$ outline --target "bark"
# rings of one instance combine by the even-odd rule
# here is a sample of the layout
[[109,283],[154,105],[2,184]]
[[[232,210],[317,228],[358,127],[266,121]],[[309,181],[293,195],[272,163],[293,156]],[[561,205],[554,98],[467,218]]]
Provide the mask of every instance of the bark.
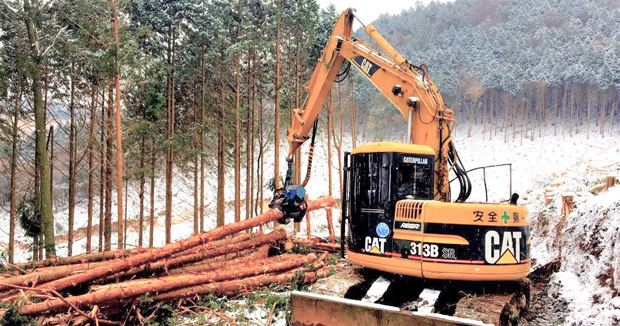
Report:
[[100,133],[100,162],[99,185],[100,183],[99,192],[99,247],[98,249],[101,253],[104,249],[104,216],[105,198],[106,180],[105,174],[107,165],[106,158],[106,150],[105,133],[106,129],[105,104],[105,91],[102,91],[101,101],[101,110]]
[[105,251],[110,251],[112,247],[111,243],[112,223],[112,186],[113,182],[112,179],[113,169],[112,165],[113,153],[112,137],[110,137],[113,128],[111,114],[113,110],[113,93],[111,87],[108,91],[108,109],[106,112],[106,126],[107,130],[106,135],[106,167],[105,176],[106,180],[105,185],[106,185],[105,204],[104,233]]
[[269,245],[264,245],[254,250],[252,250],[251,254],[234,259],[230,260],[221,260],[203,264],[199,264],[176,268],[168,271],[168,274],[173,275],[181,274],[192,273],[206,272],[223,268],[223,267],[249,263],[253,261],[267,258],[269,249]]
[[[166,138],[169,143],[175,134],[175,109],[174,105],[175,95],[175,88],[174,84],[175,78],[175,57],[176,33],[171,26],[169,26],[168,49],[168,64],[171,69],[168,77],[167,94],[168,98],[167,117],[167,131]],[[172,145],[168,144],[166,148],[166,198],[165,221],[165,243],[169,244],[171,240],[172,210],[172,187],[173,165],[174,150]]]
[[250,240],[250,234],[245,232],[241,232],[229,238],[228,237],[223,239],[197,246],[184,251],[178,253],[171,256],[171,258],[174,258],[203,251],[211,250],[212,249],[223,246],[233,244],[240,242]]
[[225,175],[226,159],[225,150],[226,146],[225,124],[226,120],[225,107],[225,94],[224,71],[220,71],[220,97],[219,110],[218,133],[218,160],[217,169],[218,179],[216,209],[216,225],[219,227],[224,226],[225,222]]
[[141,247],[143,246],[144,216],[144,205],[145,185],[146,181],[145,176],[145,166],[146,146],[146,142],[145,137],[146,136],[142,135],[141,139],[140,166],[140,178],[139,201],[139,216],[138,239],[138,246]]
[[327,208],[326,211],[326,215],[328,228],[330,236],[330,242],[334,243],[335,241],[335,233],[334,229],[333,222],[332,208]]
[[85,262],[96,262],[104,260],[114,259],[123,257],[127,257],[133,253],[139,252],[137,248],[132,250],[117,250],[83,254],[71,257],[56,258],[34,262],[22,263],[14,265],[20,268],[25,269],[29,268],[66,265],[77,264]]
[[206,94],[206,70],[204,62],[204,43],[203,45],[201,55],[201,71],[202,77],[201,79],[202,85],[200,121],[200,190],[200,222],[199,231],[200,233],[204,232],[204,215],[205,211],[204,208],[205,207],[204,202],[205,198],[204,194],[204,190],[205,181],[204,183],[205,173],[205,133],[204,128],[205,128]]
[[115,98],[116,109],[115,113],[116,123],[116,154],[117,174],[116,178],[117,192],[117,206],[118,228],[118,249],[124,248],[123,225],[123,177],[122,136],[121,115],[120,92],[120,65],[119,32],[118,21],[117,0],[112,0],[114,15],[114,41],[116,49],[116,55],[115,59],[116,67],[115,88],[116,100]]
[[91,293],[66,298],[64,301],[59,299],[50,300],[40,303],[22,306],[20,310],[20,314],[25,315],[34,315],[46,312],[52,312],[68,308],[70,303],[78,307],[82,307],[114,301],[120,298],[125,298],[136,297],[148,293],[164,292],[186,287],[199,285],[207,283],[219,282],[247,277],[269,273],[275,273],[289,270],[300,266],[306,263],[316,260],[316,255],[310,254],[306,256],[294,255],[289,260],[282,262],[272,262],[273,259],[267,259],[255,263],[242,269],[235,267],[219,271],[214,271],[200,275],[176,275],[154,279],[149,282],[135,286],[130,286],[126,287],[122,286],[106,291],[98,291]]
[[149,224],[149,248],[153,248],[154,244],[154,232],[155,216],[154,218],[155,212],[155,172],[156,156],[155,143],[156,142],[152,141],[151,148],[151,160],[150,165],[151,163],[150,172],[150,201]]
[[15,232],[16,208],[17,201],[16,194],[16,181],[17,159],[18,124],[19,123],[19,119],[21,92],[21,77],[18,86],[18,90],[16,94],[11,137],[11,152],[10,175],[10,211],[9,220],[10,218],[9,227],[9,249],[8,247],[9,263],[14,264]]
[[[45,284],[43,288],[60,290],[80,284],[98,279],[104,278],[110,275],[125,271],[143,264],[159,260],[170,256],[174,254],[205,243],[269,222],[275,221],[284,215],[276,210],[270,210],[266,213],[251,219],[221,227],[205,233],[193,236],[187,239],[173,243],[161,248],[151,250],[131,256],[121,260],[110,263],[80,275],[74,275],[52,282]],[[331,196],[309,203],[309,210],[333,206],[335,202]]]
[[[235,176],[234,174],[235,182],[235,198],[234,200],[235,222],[241,221],[241,202],[240,169],[241,154],[240,149],[241,132],[240,113],[240,58],[238,57],[236,62],[235,73],[236,77],[235,92],[235,141],[234,156]],[[237,33],[238,38],[240,32],[238,28]]]
[[343,123],[342,108],[341,87],[339,82],[338,87],[338,103],[340,128],[339,133],[339,137],[337,140],[336,136],[334,124],[332,121],[332,131],[331,133],[333,138],[334,146],[337,151],[338,162],[339,182],[340,195],[342,199],[343,190],[342,169],[342,164],[343,164],[342,160],[341,151],[342,147],[343,131]]
[[328,169],[328,195],[332,197],[332,147],[331,138],[332,128],[331,126],[333,118],[333,95],[330,89],[329,96],[329,104],[327,118],[327,147]]
[[[250,186],[251,178],[251,163],[252,159],[251,154],[251,132],[252,134],[251,125],[251,113],[252,109],[251,104],[251,96],[248,96],[248,105],[246,111],[246,137],[245,141],[246,147],[246,169],[245,173],[246,179],[245,190],[245,219],[249,219],[252,213],[251,208],[252,194]],[[248,76],[247,84],[249,90],[250,86],[250,76]],[[250,66],[251,64],[248,59],[247,65]],[[240,185],[237,186],[240,188]]]
[[[302,267],[279,274],[273,274],[256,276],[239,280],[227,281],[207,284],[176,290],[156,295],[152,297],[155,301],[171,300],[190,297],[201,294],[208,294],[223,295],[229,297],[234,297],[242,292],[246,293],[255,291],[263,287],[273,284],[290,284],[294,281],[301,282],[306,284],[313,283],[318,277],[325,277],[329,275],[330,270],[326,268],[319,269],[317,272],[307,272],[308,269]],[[295,278],[300,272],[304,272],[302,281]]]
[[30,0],[23,1],[24,13],[23,17],[27,32],[30,50],[30,55],[29,70],[33,95],[33,104],[35,119],[36,147],[38,171],[40,182],[41,228],[44,235],[46,258],[55,257],[54,220],[52,206],[52,197],[50,189],[51,185],[50,168],[46,153],[45,134],[45,109],[43,104],[42,89],[41,85],[43,61],[40,52],[38,35],[33,18],[37,16],[36,11],[32,8]]
[[93,186],[94,170],[94,139],[97,96],[96,88],[93,86],[92,93],[92,98],[90,115],[89,120],[89,132],[88,155],[88,207],[87,227],[86,252],[90,252],[92,248],[92,231],[94,190]]
[[133,269],[127,272],[127,275],[133,275],[143,271],[155,271],[162,270],[190,263],[223,255],[229,253],[257,247],[266,244],[282,240],[286,238],[286,231],[282,229],[263,235],[259,235],[250,240],[230,244],[189,254],[166,260],[160,260],[150,264]]
[[69,111],[70,115],[69,138],[69,179],[68,228],[68,235],[67,239],[68,251],[68,256],[72,256],[73,238],[73,228],[75,212],[76,186],[76,178],[75,137],[75,109],[74,105],[75,91],[75,82],[73,74],[74,68],[74,61],[71,65],[70,82],[70,96]]
[[332,243],[325,243],[323,239],[317,238],[307,239],[294,237],[290,240],[295,244],[299,244],[310,247],[312,249],[321,251],[336,252],[340,250],[340,244]]
[[48,146],[48,150],[50,154],[50,183],[49,187],[51,200],[51,204],[50,204],[53,210],[53,199],[54,192],[53,194],[54,174],[53,176],[54,168],[54,143],[55,145],[54,125],[51,125],[49,129],[48,139],[47,142]]
[[[107,262],[98,262],[92,263],[91,262],[79,264],[58,266],[38,269],[30,273],[1,280],[0,291],[5,291],[11,287],[7,285],[27,286],[32,286],[56,280],[67,276],[85,271],[103,264],[107,264]],[[0,300],[5,301],[15,296],[1,297]],[[19,293],[16,297],[22,296]]]
[[275,77],[274,84],[275,98],[274,102],[275,108],[275,119],[274,142],[274,185],[276,190],[280,187],[279,182],[280,175],[279,174],[279,157],[280,151],[279,147],[280,143],[280,64],[281,20],[281,0],[276,0],[277,10],[276,17],[276,36],[275,53],[276,51],[275,60]]

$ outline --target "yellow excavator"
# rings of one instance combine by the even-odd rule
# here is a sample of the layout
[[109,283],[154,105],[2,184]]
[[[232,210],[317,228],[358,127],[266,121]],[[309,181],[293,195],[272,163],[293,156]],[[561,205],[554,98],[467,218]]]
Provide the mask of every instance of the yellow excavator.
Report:
[[[343,80],[352,65],[362,73],[401,113],[407,124],[406,143],[379,142],[360,145],[344,155],[341,234],[342,246],[347,242],[346,257],[351,263],[381,271],[423,278],[472,281],[499,281],[516,280],[526,277],[530,271],[530,230],[525,207],[517,205],[518,195],[513,193],[509,203],[478,203],[466,202],[471,192],[471,183],[454,145],[451,134],[455,125],[454,112],[446,107],[438,90],[429,77],[428,70],[424,65],[416,66],[401,55],[382,37],[372,25],[362,25],[365,31],[387,55],[382,54],[371,45],[353,36],[354,9],[348,9],[340,15],[306,88],[307,95],[302,108],[294,109],[292,123],[287,136],[290,147],[288,155],[289,167],[283,188],[277,189],[270,205],[284,212],[283,224],[293,218],[297,223],[303,218],[306,206],[304,199],[306,185],[310,175],[317,119],[333,82]],[[307,177],[301,185],[291,184],[291,156],[308,138],[313,129]],[[459,193],[451,203],[450,171],[459,183]],[[344,240],[348,222],[349,238]]]

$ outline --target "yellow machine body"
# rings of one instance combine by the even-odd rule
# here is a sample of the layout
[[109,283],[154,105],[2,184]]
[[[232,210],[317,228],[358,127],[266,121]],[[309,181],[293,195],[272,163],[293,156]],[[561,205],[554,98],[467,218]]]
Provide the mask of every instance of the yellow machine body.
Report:
[[442,202],[433,199],[434,152],[430,147],[422,145],[382,142],[363,145],[354,149],[345,161],[346,168],[345,197],[343,201],[343,215],[350,225],[347,257],[352,263],[381,271],[424,278],[478,281],[492,281],[515,280],[526,277],[530,270],[530,235],[526,207],[514,205],[493,203],[464,203]]

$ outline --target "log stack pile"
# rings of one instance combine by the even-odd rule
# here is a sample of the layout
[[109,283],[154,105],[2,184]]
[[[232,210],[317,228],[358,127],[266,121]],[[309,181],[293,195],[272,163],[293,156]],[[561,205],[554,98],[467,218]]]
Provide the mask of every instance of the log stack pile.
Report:
[[[276,221],[282,217],[282,212],[271,210],[266,213],[247,220],[231,224],[155,249],[142,248],[84,255],[29,264],[7,266],[17,275],[4,275],[0,280],[0,301],[6,309],[0,309],[0,321],[5,321],[16,316],[35,316],[40,318],[42,324],[123,324],[118,315],[126,320],[128,311],[133,311],[142,324],[148,318],[141,315],[138,309],[129,308],[148,297],[149,302],[177,302],[181,299],[190,298],[205,294],[234,296],[250,292],[271,284],[310,283],[330,272],[324,261],[328,253],[291,254],[281,250],[268,250],[272,247],[285,247],[284,243],[291,241],[284,229],[276,229],[268,233],[249,233],[254,228]],[[327,197],[309,203],[308,211],[334,206],[334,198]]]

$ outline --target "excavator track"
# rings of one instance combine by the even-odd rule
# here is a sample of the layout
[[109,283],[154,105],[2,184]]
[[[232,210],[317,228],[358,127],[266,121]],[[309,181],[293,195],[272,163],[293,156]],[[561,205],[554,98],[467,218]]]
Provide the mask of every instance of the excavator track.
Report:
[[[314,320],[314,325],[342,325],[336,321],[347,320],[355,316],[351,325],[372,325],[367,319],[378,318],[382,321],[378,325],[398,325],[404,320],[417,325],[522,325],[530,302],[530,281],[526,278],[520,281],[504,282],[472,282],[431,280],[386,273],[364,268],[357,268],[349,265],[333,275],[318,282],[311,289],[317,296],[303,297],[292,295],[292,325],[312,325],[309,321]],[[324,306],[323,310],[315,308]]]

